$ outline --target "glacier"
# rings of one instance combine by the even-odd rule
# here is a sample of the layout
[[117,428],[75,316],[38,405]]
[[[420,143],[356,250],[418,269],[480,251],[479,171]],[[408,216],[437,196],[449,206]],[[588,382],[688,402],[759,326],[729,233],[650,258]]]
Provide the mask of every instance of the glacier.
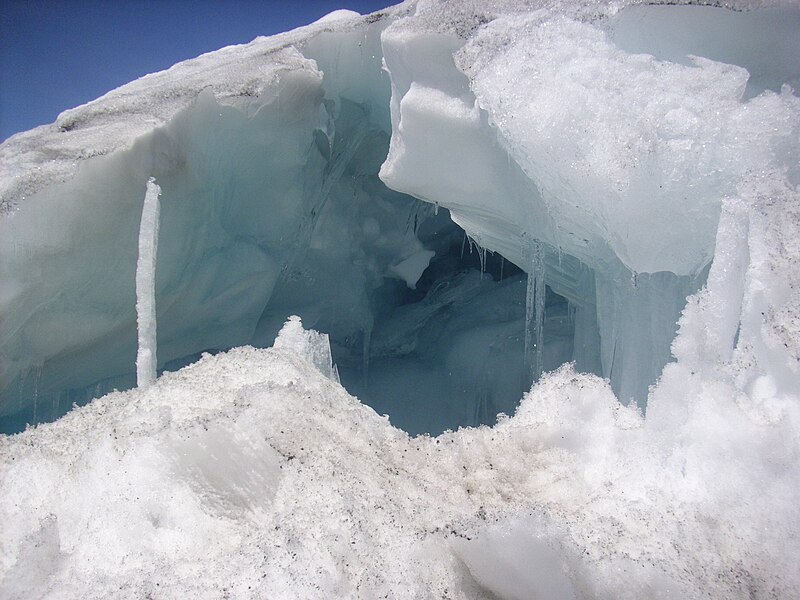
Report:
[[800,586],[800,458],[800,7],[790,0],[732,1],[722,6],[602,1],[409,0],[369,16],[341,10],[301,29],[212,52],[140,79],[0,145],[0,478],[0,591],[8,598],[431,597],[465,598],[791,598]]

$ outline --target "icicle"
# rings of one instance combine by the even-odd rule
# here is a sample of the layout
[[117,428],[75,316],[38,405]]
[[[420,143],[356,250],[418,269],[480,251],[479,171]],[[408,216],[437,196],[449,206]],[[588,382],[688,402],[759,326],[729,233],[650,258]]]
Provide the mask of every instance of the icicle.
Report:
[[428,217],[431,211],[431,205],[425,202],[415,202],[412,206],[408,215],[406,223],[406,232],[410,231],[417,235],[420,226]]
[[439,210],[439,205],[437,201],[434,205],[434,216],[438,216]]
[[363,330],[362,351],[362,374],[364,387],[367,388],[369,381],[369,364],[371,340],[371,336],[372,326]]
[[504,267],[504,263],[505,261],[501,254],[500,270],[499,275],[499,281],[503,280]]
[[136,302],[138,337],[138,346],[136,363],[137,377],[137,385],[141,387],[153,382],[156,378],[157,356],[155,289],[155,274],[160,212],[159,197],[162,189],[155,183],[155,179],[151,177],[148,181],[140,225],[136,274]]
[[473,402],[471,420],[470,426],[477,427],[481,424],[481,417],[484,412],[484,395],[482,389],[477,389],[473,398]]
[[466,232],[464,232],[464,236],[462,240],[461,252],[460,259],[463,260],[464,254],[465,245],[467,240],[467,236]]
[[41,380],[42,372],[43,368],[40,364],[34,367],[33,375],[34,379],[33,384],[33,425],[36,425],[38,423],[37,416],[38,394],[39,385]]
[[545,272],[544,250],[540,242],[535,240],[529,240],[526,244],[527,257],[526,264],[528,268],[526,296],[525,337],[524,351],[525,361],[525,369],[528,374],[527,387],[539,378],[543,369],[543,330],[545,311],[546,288],[544,280]]
[[483,280],[485,271],[486,263],[486,248],[479,248],[480,269],[481,277],[481,281]]

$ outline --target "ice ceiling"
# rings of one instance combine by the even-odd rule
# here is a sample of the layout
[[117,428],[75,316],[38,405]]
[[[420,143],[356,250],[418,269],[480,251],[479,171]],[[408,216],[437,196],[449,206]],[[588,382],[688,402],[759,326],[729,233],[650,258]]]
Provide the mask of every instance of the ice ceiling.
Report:
[[[59,117],[56,132],[32,132],[5,145],[23,163],[48,134],[35,160],[52,156],[48,171],[5,180],[3,239],[2,415],[4,432],[58,417],[75,404],[135,384],[136,328],[134,278],[139,220],[146,181],[154,176],[163,191],[156,283],[159,367],[170,371],[208,353],[248,344],[267,348],[290,313],[329,336],[344,386],[413,434],[492,422],[498,412],[511,413],[533,379],[565,362],[609,379],[620,401],[644,404],[667,361],[686,297],[702,287],[712,258],[720,209],[750,172],[781,169],[797,183],[795,97],[787,84],[798,85],[796,10],[743,13],[700,7],[631,7],[593,24],[560,17],[542,27],[537,12],[491,18],[466,6],[442,26],[435,5],[420,5],[413,27],[405,20],[373,18],[354,27],[324,27],[298,40],[256,41],[232,63],[229,48],[141,80]],[[80,159],[78,168],[64,160],[70,145],[81,145]]]

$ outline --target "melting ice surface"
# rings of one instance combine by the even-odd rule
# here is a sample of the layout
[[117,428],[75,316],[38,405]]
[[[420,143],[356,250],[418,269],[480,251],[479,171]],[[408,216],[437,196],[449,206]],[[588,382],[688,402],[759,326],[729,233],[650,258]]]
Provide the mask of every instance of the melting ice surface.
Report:
[[[132,597],[787,598],[799,587],[800,519],[795,499],[800,480],[800,246],[800,102],[797,98],[800,12],[794,5],[709,7],[419,0],[365,18],[345,10],[303,29],[199,57],[129,84],[1,145],[0,420],[7,435],[0,436],[2,464],[0,587],[4,597]],[[138,365],[145,381],[157,367],[162,377],[135,390]]]

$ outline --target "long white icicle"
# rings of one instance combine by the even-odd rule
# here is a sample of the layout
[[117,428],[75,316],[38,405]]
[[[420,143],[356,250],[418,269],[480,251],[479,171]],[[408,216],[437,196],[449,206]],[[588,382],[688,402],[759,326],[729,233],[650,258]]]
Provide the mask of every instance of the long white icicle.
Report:
[[544,343],[543,334],[545,314],[545,301],[546,297],[544,249],[539,241],[533,240],[526,240],[526,261],[528,269],[527,280],[524,351],[525,366],[527,377],[526,388],[534,382],[541,376],[543,369],[543,349]]
[[138,257],[136,273],[136,302],[138,337],[138,346],[136,363],[137,385],[142,387],[151,383],[156,379],[157,369],[157,340],[155,286],[155,275],[160,213],[160,199],[161,189],[152,177],[148,181],[143,207],[138,242]]

